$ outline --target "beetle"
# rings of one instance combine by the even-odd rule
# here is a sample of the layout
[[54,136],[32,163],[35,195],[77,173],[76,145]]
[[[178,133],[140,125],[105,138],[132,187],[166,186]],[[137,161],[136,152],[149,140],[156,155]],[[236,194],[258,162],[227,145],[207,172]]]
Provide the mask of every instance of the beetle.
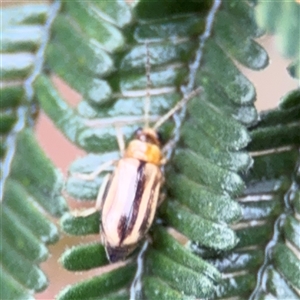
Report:
[[130,142],[122,158],[118,162],[115,171],[110,177],[104,190],[102,199],[103,203],[101,213],[101,219],[100,223],[103,241],[109,261],[114,262],[123,259],[134,250],[138,242],[144,237],[152,223],[158,205],[159,193],[164,177],[160,168],[164,161],[161,149],[161,143],[158,135],[156,131],[150,128],[139,129],[135,133],[135,137]]
[[125,258],[136,248],[139,241],[145,236],[153,221],[156,210],[161,201],[159,197],[160,188],[164,180],[164,178],[161,167],[166,162],[162,148],[161,139],[156,129],[160,126],[199,92],[201,88],[198,88],[180,101],[165,115],[159,119],[153,128],[147,127],[136,130],[134,137],[129,143],[122,158],[117,163],[114,173],[106,178],[100,190],[97,198],[101,203],[100,208],[101,212],[100,231],[102,234],[102,241],[105,247],[108,259],[112,262],[116,262]]
[[[98,193],[96,206],[100,211],[100,232],[107,256],[110,262],[116,262],[124,259],[132,252],[147,233],[153,221],[158,205],[163,201],[160,198],[160,188],[164,180],[164,176],[160,167],[167,162],[163,152],[161,140],[157,130],[160,126],[180,109],[191,99],[200,92],[200,88],[197,88],[181,100],[169,111],[157,121],[153,127],[149,127],[149,118],[150,94],[148,90],[145,99],[145,127],[137,129],[132,140],[129,142],[128,146],[124,151],[124,141],[120,133],[117,129],[117,137],[120,150],[123,155],[117,162],[113,161],[105,163],[101,166],[92,174],[85,176],[79,176],[82,178],[91,179],[104,170],[113,163],[117,166],[112,174],[105,177]],[[146,44],[147,55],[146,69],[147,81],[148,85],[150,81],[150,65],[147,45]]]

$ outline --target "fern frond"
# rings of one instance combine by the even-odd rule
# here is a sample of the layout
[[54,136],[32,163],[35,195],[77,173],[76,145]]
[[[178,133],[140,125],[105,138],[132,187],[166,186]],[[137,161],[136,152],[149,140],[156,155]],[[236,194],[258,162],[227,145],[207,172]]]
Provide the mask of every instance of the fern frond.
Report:
[[[252,134],[253,140],[249,146],[251,151],[257,151],[257,171],[250,174],[249,179],[250,188],[249,193],[250,195],[253,186],[258,183],[261,189],[256,192],[256,203],[268,203],[270,214],[269,216],[256,216],[263,219],[274,226],[274,232],[270,231],[271,236],[265,241],[265,258],[264,262],[260,267],[257,284],[256,288],[252,295],[253,299],[257,299],[263,295],[270,294],[279,299],[286,298],[299,298],[299,283],[297,279],[300,275],[300,262],[299,257],[300,249],[298,231],[300,223],[297,217],[299,198],[299,151],[300,139],[299,130],[296,133],[295,127],[299,128],[300,122],[299,114],[294,113],[300,109],[300,105],[299,88],[289,93],[282,99],[278,109],[268,112],[263,113],[261,117],[261,125],[254,129]],[[264,145],[261,141],[266,131],[277,132],[276,136],[277,142],[275,143],[266,138]]]
[[[50,43],[47,48],[46,71],[34,84],[42,108],[69,140],[92,154],[75,162],[70,169],[70,177],[66,185],[68,193],[79,199],[90,200],[96,197],[103,174],[93,183],[77,178],[74,173],[89,173],[109,157],[116,157],[117,144],[114,125],[120,123],[127,140],[132,135],[134,128],[144,123],[144,99],[147,94],[146,57],[148,52],[151,68],[151,99],[150,114],[153,121],[171,109],[182,97],[188,95],[195,87],[202,86],[202,93],[189,103],[186,113],[179,117],[182,127],[169,120],[161,129],[167,140],[174,137],[177,142],[174,154],[166,169],[166,187],[168,196],[158,215],[164,223],[182,233],[189,239],[194,252],[209,247],[213,253],[228,251],[238,243],[238,239],[231,226],[241,218],[241,209],[233,199],[242,193],[245,185],[239,173],[247,170],[252,165],[252,158],[243,149],[251,139],[246,128],[257,121],[257,114],[253,104],[255,97],[255,88],[235,65],[235,59],[253,69],[262,69],[268,62],[267,53],[252,39],[260,34],[253,18],[253,10],[246,1],[234,1],[231,6],[225,2],[220,6],[219,1],[179,1],[172,3],[168,1],[140,1],[130,5],[123,2],[86,1],[84,5],[79,1],[63,3],[59,16],[55,19]],[[151,288],[154,284],[158,286],[157,292],[163,299],[172,296],[181,299],[186,296],[197,297],[210,297],[220,276],[215,268],[194,255],[189,247],[184,247],[174,240],[159,224],[151,232],[153,243],[132,267],[145,270],[134,281],[143,280],[143,294],[151,299],[156,291]],[[102,245],[93,243],[74,247],[63,255],[61,262],[70,270],[85,270],[106,264]],[[99,233],[99,220],[96,213],[84,218],[67,213],[61,220],[62,229],[69,234],[81,235]],[[99,285],[95,292],[94,281],[90,280],[68,288],[61,293],[59,299],[73,299],[82,293],[87,297],[108,297]],[[73,110],[59,94],[49,75],[59,76],[82,95],[82,102]],[[168,244],[160,248],[155,236],[163,236],[176,251],[168,251]],[[126,287],[128,293],[133,277],[127,283],[109,291],[116,296]],[[87,260],[75,261],[80,254]],[[239,50],[241,42],[244,46],[243,51]],[[98,250],[99,258],[93,261]],[[103,276],[112,276],[112,271]],[[141,291],[132,289],[133,294]],[[161,268],[159,261],[166,267]]]
[[46,288],[48,284],[48,279],[38,265],[49,256],[46,244],[55,243],[59,237],[57,227],[43,215],[47,212],[54,216],[60,216],[67,210],[67,206],[61,194],[63,181],[60,173],[54,167],[40,148],[33,135],[31,128],[35,120],[35,110],[36,104],[32,83],[41,69],[41,61],[36,60],[35,55],[41,60],[45,46],[45,23],[49,22],[49,5],[30,5],[17,8],[7,8],[2,11],[1,76],[1,168],[1,245],[0,249],[1,263],[1,299],[32,299],[32,292],[38,292]]
[[300,4],[296,1],[288,1],[277,3],[270,1],[259,0],[258,3],[256,13],[257,21],[260,26],[269,33],[276,34],[276,43],[281,53],[283,53],[287,57],[294,59],[289,68],[289,70],[292,76],[298,78],[300,77],[300,24],[299,18],[300,12]]
[[[299,129],[295,134],[295,127],[299,128],[300,120],[298,111],[300,106],[299,90],[295,90],[285,96],[277,109],[272,110],[261,113],[259,122],[251,131],[252,140],[248,147],[252,154],[254,159],[253,167],[245,177],[247,185],[244,195],[238,199],[242,209],[242,217],[239,223],[232,225],[240,241],[234,249],[224,256],[220,255],[209,260],[227,279],[218,287],[214,298],[225,298],[236,295],[252,299],[260,299],[271,296],[277,299],[299,299],[299,284],[297,279],[300,275],[299,252],[299,237],[297,233],[299,222],[297,217],[299,200],[299,154],[298,150],[300,143]],[[208,252],[201,255],[211,257]],[[238,293],[233,293],[237,286]]]

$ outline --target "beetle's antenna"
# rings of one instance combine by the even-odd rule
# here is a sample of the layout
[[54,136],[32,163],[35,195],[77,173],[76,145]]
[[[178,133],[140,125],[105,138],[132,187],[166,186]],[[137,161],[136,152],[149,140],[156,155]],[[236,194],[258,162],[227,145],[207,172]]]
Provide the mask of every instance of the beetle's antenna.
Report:
[[177,103],[174,107],[158,120],[152,128],[155,130],[157,129],[165,122],[175,113],[179,110],[190,100],[198,94],[199,94],[202,89],[203,88],[199,87],[198,88],[194,90]]
[[149,127],[149,119],[150,101],[150,86],[152,85],[151,82],[150,74],[151,68],[150,61],[150,57],[148,43],[146,40],[145,44],[146,50],[146,63],[145,65],[147,82],[146,93],[145,101],[144,106],[145,128]]

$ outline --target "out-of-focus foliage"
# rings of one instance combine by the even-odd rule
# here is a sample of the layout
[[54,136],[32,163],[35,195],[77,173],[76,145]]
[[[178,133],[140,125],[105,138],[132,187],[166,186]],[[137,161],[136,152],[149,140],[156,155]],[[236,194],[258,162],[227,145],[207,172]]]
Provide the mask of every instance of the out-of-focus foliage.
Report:
[[[250,156],[242,150],[250,140],[247,127],[257,122],[257,114],[253,104],[255,100],[255,89],[235,66],[232,58],[255,70],[263,68],[268,62],[267,53],[252,39],[262,34],[254,22],[254,10],[245,2],[236,1],[231,3],[181,1],[171,4],[167,1],[156,2],[142,1],[129,5],[121,1],[106,3],[100,1],[63,3],[60,14],[54,21],[51,39],[46,51],[46,74],[38,79],[35,86],[41,106],[67,138],[92,154],[75,161],[70,168],[70,176],[66,186],[67,192],[75,198],[85,200],[95,200],[104,173],[92,181],[84,181],[77,173],[90,173],[103,162],[118,158],[115,125],[120,124],[127,140],[138,126],[144,124],[144,101],[149,88],[151,97],[150,119],[154,120],[168,111],[184,96],[189,94],[197,85],[202,87],[201,94],[190,101],[185,116],[181,116],[178,125],[170,120],[161,128],[165,141],[177,135],[179,142],[166,168],[166,186],[168,197],[158,214],[164,223],[182,233],[192,241],[216,251],[226,251],[236,246],[238,239],[230,226],[241,218],[241,207],[232,199],[243,191],[244,185],[239,173],[248,169],[252,163]],[[150,299],[154,297],[153,285],[159,286],[159,297],[167,299],[184,295],[203,297],[211,296],[215,285],[220,279],[219,273],[211,266],[174,240],[165,229],[158,225],[152,232],[153,242],[143,258],[144,268],[142,293]],[[66,268],[73,271],[86,270],[107,264],[104,249],[100,244],[77,245],[63,254],[61,261]],[[99,218],[97,213],[84,217],[67,213],[61,220],[62,229],[69,234],[82,235],[99,233]],[[64,99],[60,96],[51,79],[51,74],[58,75],[84,97],[75,109],[71,109]],[[67,288],[60,294],[59,299],[72,299],[76,293],[95,296],[94,279]],[[134,274],[124,276],[129,280],[109,290],[112,295],[124,291],[127,298]],[[150,67],[150,83],[147,79],[146,67]],[[98,291],[102,290],[102,277],[100,277]],[[159,242],[162,238],[167,242],[163,245]],[[100,293],[104,299],[106,292]],[[137,262],[132,261],[134,269]]]
[[[35,5],[7,10],[4,19],[2,79],[5,83],[2,89],[2,157],[7,171],[2,182],[5,186],[4,201],[2,205],[1,228],[4,237],[1,252],[2,279],[5,298],[29,298],[28,289],[39,291],[47,285],[46,277],[36,265],[48,255],[44,243],[54,242],[58,237],[56,228],[41,216],[40,205],[52,215],[61,216],[60,224],[65,233],[79,236],[99,233],[99,212],[83,217],[68,211],[60,194],[61,184],[60,176],[38,147],[29,129],[22,130],[35,122],[33,109],[39,105],[68,139],[90,153],[72,163],[66,189],[69,194],[80,201],[91,201],[95,199],[104,174],[113,170],[108,168],[93,181],[83,180],[77,173],[91,173],[102,163],[119,157],[115,126],[121,127],[127,141],[138,126],[144,126],[144,99],[150,94],[150,118],[151,124],[169,110],[183,97],[200,85],[201,91],[183,110],[160,127],[165,141],[172,141],[165,171],[166,179],[163,191],[167,198],[157,212],[157,220],[149,232],[152,241],[139,246],[126,265],[104,274],[67,287],[58,295],[58,299],[126,299],[134,297],[145,299],[245,298],[262,299],[271,295],[276,298],[298,298],[299,284],[296,279],[299,275],[299,246],[297,241],[299,205],[299,153],[299,90],[288,94],[278,109],[264,113],[258,118],[254,103],[256,96],[254,87],[236,67],[236,62],[254,70],[260,70],[268,64],[267,52],[254,40],[263,33],[254,20],[254,1],[212,1],[139,1],[129,4],[121,0],[99,1],[57,1],[51,5]],[[64,252],[60,260],[64,267],[71,271],[83,271],[108,265],[107,257],[99,239],[93,243],[77,245]],[[58,76],[83,96],[76,109],[71,108],[59,93],[53,82],[53,76]],[[184,235],[188,242],[180,243],[170,232],[170,227]],[[293,42],[287,41],[287,48],[297,52]]]
[[271,1],[259,0],[256,11],[257,22],[267,33],[276,34],[276,44],[280,51],[287,57],[293,59],[293,63],[289,67],[290,74],[294,77],[300,78],[300,5],[299,1]]
[[208,258],[227,278],[217,289],[215,298],[225,298],[233,296],[231,287],[238,285],[239,296],[243,295],[248,299],[264,299],[271,297],[275,299],[299,299],[299,293],[300,259],[299,228],[300,224],[298,216],[299,208],[299,165],[300,159],[299,155],[300,137],[299,127],[300,123],[300,90],[298,89],[289,93],[282,99],[278,108],[260,113],[260,121],[251,131],[252,140],[247,148],[253,156],[254,162],[253,166],[244,178],[247,185],[245,193],[237,199],[242,209],[242,217],[239,223],[235,224],[234,228],[239,239],[237,246],[226,255],[213,255],[208,251],[202,251],[201,255]]
[[23,7],[5,8],[1,14],[1,99],[0,106],[1,154],[1,174],[0,185],[1,198],[0,213],[1,233],[0,260],[0,275],[1,299],[32,299],[33,292],[41,291],[47,287],[48,281],[46,276],[39,266],[42,261],[46,260],[49,254],[46,245],[58,241],[58,229],[44,215],[48,213],[59,218],[68,208],[61,194],[62,184],[62,176],[45,155],[37,143],[30,128],[35,121],[37,105],[32,84],[41,69],[47,31],[45,27],[49,21],[49,5],[29,5]]

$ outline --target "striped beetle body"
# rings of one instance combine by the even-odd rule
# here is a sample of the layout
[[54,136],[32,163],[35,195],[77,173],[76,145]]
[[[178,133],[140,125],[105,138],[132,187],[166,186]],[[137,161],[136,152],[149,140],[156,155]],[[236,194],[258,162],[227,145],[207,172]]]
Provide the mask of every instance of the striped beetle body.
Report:
[[134,138],[129,144],[122,158],[118,162],[115,171],[111,176],[105,188],[102,200],[102,212],[101,225],[102,237],[108,257],[111,262],[115,262],[125,258],[129,254],[136,248],[137,244],[145,235],[149,229],[153,221],[158,203],[160,187],[164,179],[160,167],[164,162],[159,137],[155,130],[148,128],[137,130]]
[[[109,178],[106,176],[99,190],[96,203],[96,209],[100,209],[101,213],[100,229],[101,233],[102,241],[105,247],[108,259],[113,262],[125,259],[136,247],[138,243],[147,233],[153,221],[157,207],[161,200],[159,196],[160,188],[164,180],[164,177],[160,167],[167,162],[163,152],[172,146],[173,141],[162,148],[160,138],[156,130],[200,92],[201,88],[199,87],[187,94],[173,107],[167,112],[159,118],[153,126],[149,129],[150,114],[150,100],[151,91],[148,89],[151,85],[150,72],[150,63],[148,47],[146,42],[146,64],[147,90],[145,94],[145,99],[144,114],[145,125],[144,129],[138,129],[135,134],[135,138],[130,142],[122,158],[118,161],[114,172]],[[109,166],[113,163],[109,161],[99,167],[90,174],[77,174],[79,178],[87,180],[92,180]],[[122,154],[124,149],[124,140],[117,131],[118,144]],[[118,121],[110,123],[116,125],[116,131],[120,124],[126,124],[126,121]],[[165,93],[165,88],[162,88],[160,92]]]

